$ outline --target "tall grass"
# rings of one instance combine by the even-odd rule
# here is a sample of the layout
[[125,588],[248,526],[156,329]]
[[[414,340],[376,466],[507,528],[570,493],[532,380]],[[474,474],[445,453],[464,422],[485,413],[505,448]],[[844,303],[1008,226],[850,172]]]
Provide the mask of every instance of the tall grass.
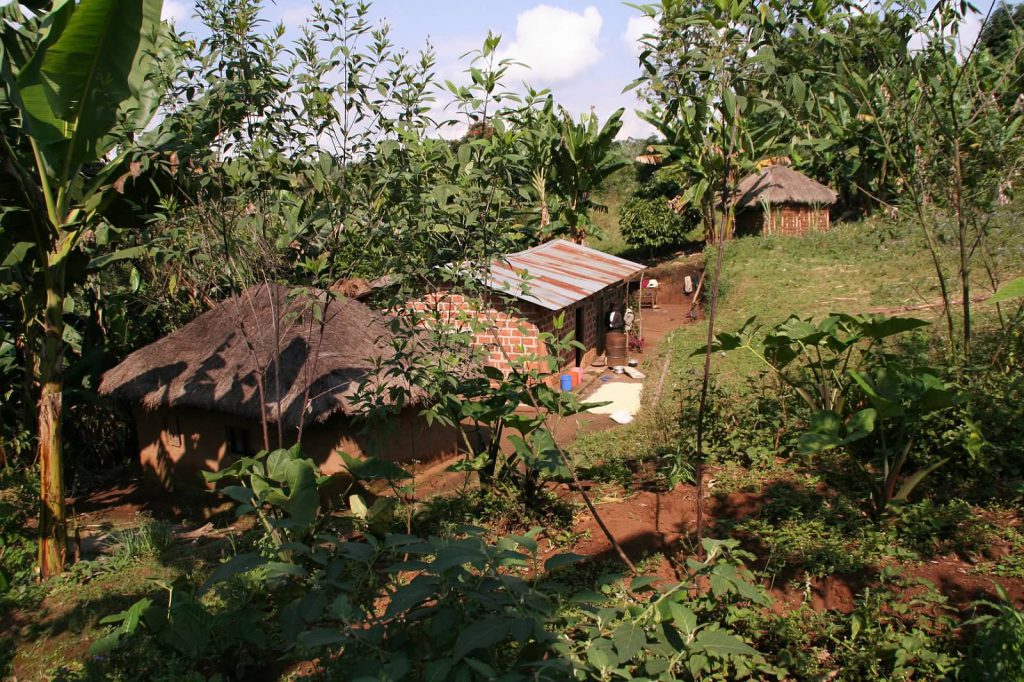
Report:
[[158,557],[172,544],[173,534],[168,523],[143,515],[139,515],[135,526],[113,531],[109,535],[110,545],[112,550],[111,561],[117,565],[128,565],[143,559]]

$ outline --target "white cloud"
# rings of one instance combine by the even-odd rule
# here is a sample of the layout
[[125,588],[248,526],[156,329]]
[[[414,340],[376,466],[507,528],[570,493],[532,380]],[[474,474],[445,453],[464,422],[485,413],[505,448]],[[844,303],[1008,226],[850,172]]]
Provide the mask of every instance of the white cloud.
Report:
[[188,4],[179,0],[164,0],[162,8],[162,19],[174,23],[179,23],[189,18],[190,13]]
[[640,42],[645,34],[653,34],[657,28],[658,24],[655,20],[648,16],[633,16],[629,18],[626,29],[622,36],[623,41],[625,42],[632,54],[639,56],[642,47]]
[[595,6],[588,6],[580,13],[546,5],[539,5],[518,15],[515,40],[499,52],[499,56],[524,63],[530,67],[529,71],[514,70],[513,76],[545,84],[563,82],[577,77],[599,61],[601,57],[598,41],[603,21],[601,14]]

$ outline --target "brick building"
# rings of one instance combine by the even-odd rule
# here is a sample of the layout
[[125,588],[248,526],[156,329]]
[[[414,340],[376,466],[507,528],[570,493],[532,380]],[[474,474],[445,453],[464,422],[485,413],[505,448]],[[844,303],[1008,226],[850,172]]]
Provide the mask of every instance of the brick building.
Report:
[[737,187],[735,205],[735,232],[737,236],[748,234],[777,234],[791,236],[801,236],[810,232],[823,232],[830,228],[830,207],[836,203],[837,194],[829,188],[784,165],[773,165],[742,179]]
[[[567,348],[562,357],[562,367],[586,367],[605,351],[604,345],[608,314],[613,310],[624,312],[630,282],[638,281],[643,265],[563,240],[554,240],[521,252],[508,255],[491,263],[484,282],[493,293],[478,300],[443,289],[420,298],[412,305],[421,312],[430,312],[445,323],[463,327],[474,334],[474,346],[486,349],[487,363],[508,373],[512,362],[548,353],[540,336],[545,331],[563,336],[572,332],[585,349]],[[555,321],[559,315],[563,320],[561,329],[556,332]]]

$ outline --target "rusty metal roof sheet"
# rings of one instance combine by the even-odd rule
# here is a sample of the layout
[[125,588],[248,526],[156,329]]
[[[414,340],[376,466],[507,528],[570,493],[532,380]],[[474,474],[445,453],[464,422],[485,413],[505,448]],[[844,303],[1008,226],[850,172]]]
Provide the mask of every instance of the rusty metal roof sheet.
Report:
[[587,297],[608,286],[627,279],[644,269],[643,265],[564,240],[554,240],[521,252],[509,254],[492,262],[486,284],[491,288],[523,300],[535,303],[547,309],[558,310]]

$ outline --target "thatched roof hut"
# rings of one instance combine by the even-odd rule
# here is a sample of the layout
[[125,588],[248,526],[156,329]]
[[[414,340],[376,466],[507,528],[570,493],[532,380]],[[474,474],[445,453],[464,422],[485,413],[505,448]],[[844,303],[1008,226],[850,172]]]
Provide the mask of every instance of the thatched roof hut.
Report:
[[826,206],[834,204],[839,197],[832,189],[784,165],[772,165],[759,172],[753,173],[742,179],[737,187],[735,205],[737,209],[758,208],[765,204],[772,205],[788,204],[797,205]]
[[742,179],[735,190],[736,234],[778,234],[792,236],[800,236],[812,232],[828,231],[830,224],[830,207],[836,202],[838,195],[828,187],[784,165],[771,165]]
[[[255,286],[223,302],[171,334],[129,355],[123,362],[105,374],[99,392],[139,404],[149,410],[184,407],[224,413],[256,422],[261,421],[261,404],[266,406],[267,422],[292,429],[301,423],[323,422],[335,414],[353,415],[362,411],[367,385],[376,391],[382,404],[416,403],[422,395],[401,378],[376,372],[376,361],[394,357],[393,338],[387,319],[356,300],[330,297],[320,290],[286,288],[275,284]],[[258,377],[263,378],[264,399],[260,400]],[[317,308],[325,314],[322,334]]]

